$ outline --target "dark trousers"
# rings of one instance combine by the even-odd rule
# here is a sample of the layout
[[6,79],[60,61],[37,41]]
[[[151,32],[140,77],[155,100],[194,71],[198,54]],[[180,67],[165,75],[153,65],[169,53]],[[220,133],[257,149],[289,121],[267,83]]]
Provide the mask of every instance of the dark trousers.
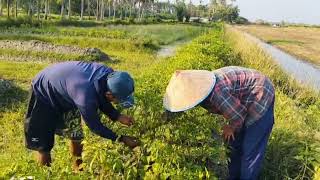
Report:
[[242,130],[235,134],[235,140],[229,143],[230,151],[230,156],[231,161],[228,166],[229,170],[229,180],[253,180],[257,179],[259,174],[266,149],[267,144],[274,122],[274,106],[273,102],[267,111],[264,116],[260,118],[257,122],[247,127],[242,128]]

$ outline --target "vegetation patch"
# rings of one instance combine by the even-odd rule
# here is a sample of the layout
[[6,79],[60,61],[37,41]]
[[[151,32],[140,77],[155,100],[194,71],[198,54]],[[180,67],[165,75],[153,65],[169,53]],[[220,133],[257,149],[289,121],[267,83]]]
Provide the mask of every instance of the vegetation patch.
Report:
[[[7,80],[0,77],[0,100],[1,98],[0,105],[0,111],[1,113],[4,109],[9,108],[12,106],[15,106],[17,102],[19,104],[23,97],[24,99],[26,95],[26,93],[12,81]],[[0,115],[0,119],[2,116],[3,115]]]
[[272,44],[290,44],[303,45],[304,43],[304,42],[292,40],[286,40],[277,39],[273,40],[268,40],[267,43]]
[[[134,77],[136,84],[135,96],[137,104],[134,108],[122,112],[135,117],[135,123],[132,128],[124,128],[109,121],[106,117],[102,115],[102,120],[106,125],[119,134],[125,134],[139,137],[142,142],[141,146],[131,150],[119,143],[114,143],[92,134],[88,128],[84,127],[85,134],[83,158],[84,162],[84,171],[80,173],[73,173],[71,166],[71,159],[67,145],[68,140],[57,137],[53,153],[54,161],[50,168],[38,166],[32,154],[24,148],[23,122],[26,109],[27,91],[34,75],[50,63],[45,63],[0,61],[0,78],[12,81],[14,87],[0,98],[0,102],[6,102],[0,116],[0,147],[0,178],[8,179],[13,177],[18,178],[33,176],[38,179],[171,179],[209,179],[226,178],[227,172],[227,163],[226,148],[223,142],[212,137],[212,130],[220,132],[221,127],[226,123],[220,116],[209,114],[202,108],[196,108],[185,113],[179,113],[169,118],[164,112],[162,105],[162,96],[173,72],[179,69],[201,69],[212,70],[231,65],[239,65],[257,69],[270,77],[275,85],[276,89],[276,103],[275,110],[276,122],[269,143],[263,170],[262,178],[269,179],[306,179],[317,178],[320,165],[319,151],[320,103],[318,94],[312,91],[307,87],[302,87],[290,78],[259,48],[236,32],[226,31],[221,24],[206,30],[204,34],[179,49],[175,56],[164,59],[156,59],[154,51],[144,47],[143,43],[130,39],[103,38],[75,36],[51,36],[40,34],[30,36],[37,37],[56,45],[75,45],[82,48],[96,47],[106,52],[110,52],[110,56],[115,57],[116,63],[109,61],[103,62],[115,69],[129,71]],[[169,35],[152,36],[152,30],[142,36],[151,37],[151,42],[159,39],[163,42],[169,41]],[[171,34],[180,33],[169,30]],[[150,28],[144,26],[140,29]],[[26,38],[17,36],[13,38]],[[134,36],[132,31],[129,36]],[[0,35],[3,39],[7,37]]]

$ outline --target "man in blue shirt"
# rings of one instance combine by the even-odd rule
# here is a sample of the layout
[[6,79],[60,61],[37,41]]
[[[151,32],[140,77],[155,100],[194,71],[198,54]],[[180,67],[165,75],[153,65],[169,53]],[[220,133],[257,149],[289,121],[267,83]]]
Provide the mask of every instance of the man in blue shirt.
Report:
[[26,116],[25,127],[26,148],[37,151],[40,164],[49,166],[51,162],[51,157],[50,152],[53,147],[55,134],[67,136],[71,139],[71,152],[73,156],[78,157],[73,164],[77,169],[82,162],[81,158],[82,148],[81,142],[83,138],[83,134],[81,126],[81,118],[94,133],[100,136],[114,141],[117,139],[132,148],[138,145],[137,139],[127,136],[118,136],[108,128],[101,123],[98,111],[99,110],[105,114],[113,121],[118,121],[123,124],[129,126],[133,124],[133,118],[120,114],[113,106],[111,102],[118,103],[125,108],[131,107],[134,103],[133,97],[134,87],[134,81],[128,73],[119,71],[114,71],[110,68],[98,63],[89,63],[77,61],[65,62],[55,64],[48,67],[35,76],[32,82],[32,91]]

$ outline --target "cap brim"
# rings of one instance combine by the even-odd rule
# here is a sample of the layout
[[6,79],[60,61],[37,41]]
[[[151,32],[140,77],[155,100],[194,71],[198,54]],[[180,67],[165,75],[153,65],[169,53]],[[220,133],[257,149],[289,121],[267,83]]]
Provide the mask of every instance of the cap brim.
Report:
[[134,99],[133,95],[130,95],[124,98],[119,99],[120,104],[119,102],[119,104],[124,108],[129,108],[133,106],[134,104]]

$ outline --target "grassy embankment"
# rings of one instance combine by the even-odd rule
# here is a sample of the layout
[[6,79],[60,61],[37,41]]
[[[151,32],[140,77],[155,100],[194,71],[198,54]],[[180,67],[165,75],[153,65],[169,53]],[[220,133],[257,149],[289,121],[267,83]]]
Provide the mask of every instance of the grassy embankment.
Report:
[[285,51],[297,57],[315,64],[320,65],[320,28],[310,27],[282,27],[262,26],[251,25],[247,26],[238,26],[236,27],[249,33],[271,44],[276,46]]

